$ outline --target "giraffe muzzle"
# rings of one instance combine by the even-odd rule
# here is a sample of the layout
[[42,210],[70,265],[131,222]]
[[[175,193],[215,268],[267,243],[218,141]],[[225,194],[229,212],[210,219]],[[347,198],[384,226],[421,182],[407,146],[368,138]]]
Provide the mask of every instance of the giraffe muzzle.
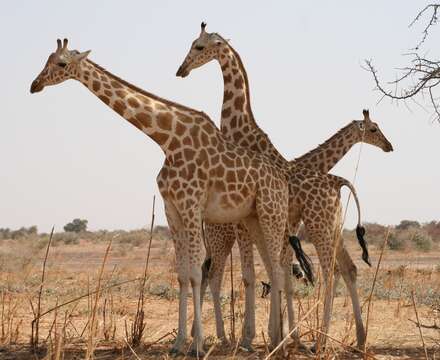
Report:
[[43,90],[44,86],[39,80],[40,79],[37,79],[32,82],[30,89],[31,94],[39,92]]
[[385,150],[385,152],[392,152],[394,150],[392,144],[388,142],[386,145]]
[[186,69],[186,67],[182,64],[179,68],[176,73],[176,76],[179,77],[185,78],[189,73]]

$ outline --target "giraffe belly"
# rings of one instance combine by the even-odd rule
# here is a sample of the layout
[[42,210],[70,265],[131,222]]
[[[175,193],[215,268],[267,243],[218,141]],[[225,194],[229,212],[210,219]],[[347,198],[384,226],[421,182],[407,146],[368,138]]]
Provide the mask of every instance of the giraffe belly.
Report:
[[233,223],[238,222],[249,216],[253,213],[255,208],[253,199],[251,198],[245,199],[238,204],[233,203],[226,194],[219,194],[217,193],[209,196],[204,213],[204,219],[206,223]]

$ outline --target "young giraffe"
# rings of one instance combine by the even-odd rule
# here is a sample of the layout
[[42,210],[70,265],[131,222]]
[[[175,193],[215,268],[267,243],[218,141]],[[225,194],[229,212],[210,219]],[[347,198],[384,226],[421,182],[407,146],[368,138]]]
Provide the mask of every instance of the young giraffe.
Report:
[[[217,34],[209,34],[205,32],[205,25],[202,23],[202,31],[199,37],[193,42],[190,52],[179,69],[176,75],[186,77],[193,68],[198,67],[213,59],[219,60],[222,70],[225,84],[221,125],[222,131],[239,145],[264,153],[281,166],[287,162],[272,145],[267,137],[256,124],[251,111],[247,75],[240,58],[234,49],[221,37]],[[248,236],[240,227],[236,232],[233,225],[222,225],[220,226],[207,226],[206,232],[208,245],[208,256],[213,255],[210,259],[211,270],[209,274],[210,280],[210,285],[216,309],[217,335],[221,338],[225,338],[223,323],[219,306],[216,301],[220,291],[225,259],[238,235],[244,283],[246,290],[245,321],[243,338],[248,339],[247,344],[251,343],[255,330],[251,329],[253,325],[254,285],[254,275],[252,255],[252,248],[247,241],[239,241]],[[363,337],[363,328],[359,309],[355,309],[355,313],[359,313],[357,317],[357,324],[358,344],[362,345]],[[339,258],[344,258],[348,265],[344,268],[355,268],[344,248]],[[381,146],[385,149],[389,144],[387,140],[380,145],[378,135],[380,131],[375,134],[376,138],[371,138],[371,143]],[[354,284],[348,286],[354,302],[357,302],[357,296]],[[320,153],[313,157],[313,161],[320,161],[333,154],[329,150],[324,158]],[[206,276],[203,277],[202,290],[206,289]],[[365,125],[374,126],[372,122],[366,120]],[[369,142],[369,132],[365,137],[364,141]],[[303,164],[308,164],[304,157]],[[321,170],[318,165],[314,170]],[[361,129],[358,133],[362,133],[365,129]],[[293,251],[288,246],[286,250]],[[353,308],[357,307],[353,302]],[[323,187],[319,190],[323,192]]]
[[280,297],[282,269],[279,263],[279,255],[287,217],[288,199],[287,173],[272,164],[262,155],[238,147],[227,141],[208,116],[203,113],[158,97],[139,88],[119,78],[87,58],[90,51],[82,52],[67,49],[67,38],[62,45],[59,39],[56,51],[50,55],[43,69],[31,85],[31,93],[41,92],[45,86],[58,84],[70,79],[79,81],[108,106],[148,136],[160,146],[166,157],[165,163],[158,176],[157,182],[165,204],[165,210],[175,246],[178,278],[180,288],[179,305],[179,325],[177,338],[171,350],[174,354],[182,351],[186,340],[187,304],[188,285],[192,285],[194,312],[194,337],[191,349],[191,355],[203,355],[203,338],[200,303],[201,264],[203,260],[202,221],[216,223],[243,221],[247,227],[252,228],[275,290],[271,297],[269,332],[272,345],[277,345],[281,339],[280,322]]

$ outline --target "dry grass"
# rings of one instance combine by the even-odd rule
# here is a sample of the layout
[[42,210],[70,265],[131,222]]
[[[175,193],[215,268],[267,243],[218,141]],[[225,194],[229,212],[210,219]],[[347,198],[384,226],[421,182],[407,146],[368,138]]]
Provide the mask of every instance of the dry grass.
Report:
[[[82,359],[86,357],[100,359],[167,359],[170,346],[175,337],[177,324],[178,295],[173,244],[161,235],[153,238],[145,286],[141,283],[148,251],[148,232],[144,232],[141,243],[122,251],[120,247],[128,245],[117,237],[105,257],[107,242],[115,234],[101,234],[103,240],[80,238],[78,244],[59,244],[51,247],[47,260],[43,287],[41,271],[46,249],[39,244],[32,244],[32,252],[27,250],[28,241],[0,241],[0,314],[0,359]],[[420,335],[421,330],[429,358],[433,358],[440,342],[440,282],[439,253],[397,252],[386,250],[376,280],[369,320],[367,358],[390,359],[426,359]],[[203,314],[206,339],[206,350],[210,350],[209,359],[254,359],[267,357],[269,351],[265,345],[269,300],[257,298],[257,336],[255,340],[256,354],[244,353],[233,344],[230,348],[216,345],[214,317],[211,300],[207,299]],[[322,358],[354,359],[364,357],[351,351],[351,346],[356,343],[350,301],[342,282],[337,289],[331,331]],[[303,342],[310,343],[317,338],[322,306],[315,305],[322,297],[319,283],[314,289],[296,283],[296,314],[298,318],[307,317],[299,325]],[[230,298],[234,295],[234,315],[235,336],[239,337],[243,318],[244,298],[243,287],[240,282],[239,257],[234,248],[233,265],[234,291],[231,293],[230,276],[224,277],[223,304],[228,333],[234,334],[230,326]],[[134,347],[125,332],[126,324],[133,324],[139,311],[139,287],[145,287],[142,341]],[[359,292],[364,305],[369,296],[375,272],[357,261],[359,272]],[[39,346],[34,349],[29,345],[32,333],[31,326],[34,316],[31,304],[37,303],[41,288],[39,330]],[[313,355],[299,351],[288,345],[272,358],[313,359]],[[257,257],[256,268],[258,280],[267,280],[260,261]],[[355,260],[360,259],[360,252],[356,245],[349,243],[349,250]],[[378,260],[378,250],[372,249],[373,262]],[[304,248],[310,255],[314,253],[309,244]],[[192,305],[188,316],[192,322]],[[230,274],[230,263],[225,273]],[[312,256],[316,268],[317,258]],[[422,325],[420,330],[414,323]]]

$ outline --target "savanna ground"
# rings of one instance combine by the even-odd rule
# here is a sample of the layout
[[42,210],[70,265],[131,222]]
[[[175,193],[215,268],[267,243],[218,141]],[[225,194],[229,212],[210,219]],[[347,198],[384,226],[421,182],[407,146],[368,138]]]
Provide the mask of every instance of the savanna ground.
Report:
[[[169,359],[168,351],[175,337],[177,324],[178,294],[173,246],[164,229],[154,232],[145,287],[144,312],[143,321],[145,328],[139,345],[133,345],[132,327],[139,309],[138,304],[141,280],[129,281],[142,278],[148,251],[149,233],[145,230],[117,233],[60,233],[55,235],[50,246],[41,296],[40,314],[90,292],[90,294],[48,313],[41,318],[39,324],[39,347],[35,350],[31,347],[32,321],[38,311],[38,298],[42,277],[42,270],[48,239],[47,235],[24,236],[0,240],[0,359],[83,359],[91,356],[93,349],[94,359]],[[420,246],[414,236],[410,240],[418,246],[396,246],[401,250],[392,250],[400,234],[392,234],[381,263],[369,311],[368,338],[368,359],[426,359],[416,318],[417,310],[429,359],[439,357],[440,331],[436,326],[440,324],[440,252],[435,241],[428,247]],[[256,268],[258,282],[256,290],[257,296],[255,353],[246,353],[233,346],[216,345],[214,317],[212,303],[209,294],[203,310],[203,322],[209,359],[261,359],[267,357],[267,315],[269,311],[269,299],[261,297],[260,280],[267,280],[261,261],[257,257]],[[350,350],[350,345],[355,345],[355,334],[350,302],[342,280],[338,287],[334,308],[330,337],[321,358],[336,359],[366,358]],[[222,300],[226,329],[231,338],[240,336],[244,302],[244,292],[241,284],[238,251],[233,250],[234,318],[231,309],[231,274],[229,261],[226,269]],[[358,285],[365,323],[369,297],[384,235],[384,230],[370,246],[373,267],[369,268],[360,261],[361,253],[351,233],[346,234],[348,248],[358,267]],[[295,302],[296,316],[302,317],[319,299],[320,284],[313,288],[293,279],[296,291]],[[300,332],[303,342],[310,344],[316,337],[322,305],[319,305],[300,325]],[[283,351],[271,358],[312,359],[317,355],[299,351],[287,345]],[[304,244],[305,251],[311,255],[316,271],[319,267],[311,244]],[[192,321],[192,302],[189,298],[188,316]],[[107,246],[112,238],[112,243],[104,263]],[[413,292],[416,306],[411,302]],[[231,327],[235,318],[235,332]]]

